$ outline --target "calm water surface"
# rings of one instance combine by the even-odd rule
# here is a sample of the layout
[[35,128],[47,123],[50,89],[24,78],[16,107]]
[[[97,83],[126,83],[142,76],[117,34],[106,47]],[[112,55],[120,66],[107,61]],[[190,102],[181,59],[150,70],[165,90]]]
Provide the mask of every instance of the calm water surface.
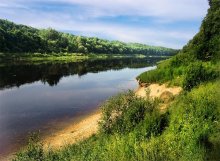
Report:
[[154,65],[160,59],[135,59],[128,58],[124,59],[94,60],[72,63],[65,63],[51,62],[38,64],[24,63],[5,63],[0,66],[0,156],[2,156],[17,149],[22,145],[25,144],[25,140],[29,132],[39,130],[43,133],[46,133],[61,129],[64,124],[70,121],[73,121],[82,116],[95,111],[101,103],[109,97],[119,92],[137,88],[137,83],[134,77],[143,72],[155,68]]

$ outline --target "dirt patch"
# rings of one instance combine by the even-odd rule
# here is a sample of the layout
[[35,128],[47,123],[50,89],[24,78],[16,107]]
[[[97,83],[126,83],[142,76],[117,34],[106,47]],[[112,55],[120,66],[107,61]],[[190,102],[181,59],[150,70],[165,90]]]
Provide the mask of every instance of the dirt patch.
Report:
[[168,106],[170,101],[172,101],[172,99],[182,91],[182,88],[180,87],[167,87],[167,85],[165,84],[159,85],[161,84],[151,84],[147,86],[141,86],[136,90],[135,94],[140,97],[144,98],[148,97],[153,98],[160,98],[163,102],[160,106],[160,110],[163,111],[165,111],[166,110]]
[[162,93],[159,98],[165,103],[166,103],[170,102],[173,98],[174,97],[173,93],[169,92],[170,91],[166,91]]
[[182,88],[180,87],[168,87],[164,84],[160,85],[161,84],[152,84],[146,87],[143,86],[138,88],[135,93],[136,93],[137,96],[143,97],[147,97],[148,93],[151,98],[156,98],[156,97],[158,98],[166,96],[164,95],[168,96],[166,95],[171,95],[172,93],[172,96],[178,95],[182,90]]

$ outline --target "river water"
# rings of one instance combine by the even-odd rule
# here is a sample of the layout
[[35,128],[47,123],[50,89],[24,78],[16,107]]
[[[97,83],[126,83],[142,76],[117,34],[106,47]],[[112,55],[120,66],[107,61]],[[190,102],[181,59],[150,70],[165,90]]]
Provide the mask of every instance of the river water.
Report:
[[26,143],[27,137],[31,131],[32,132],[40,130],[42,134],[53,132],[53,130],[60,130],[68,122],[76,120],[80,117],[96,111],[102,102],[111,96],[129,89],[135,89],[138,85],[135,79],[142,72],[155,68],[155,63],[161,59],[157,58],[124,58],[122,59],[90,60],[79,62],[55,62],[33,63],[22,62],[10,63],[2,63],[0,66],[0,157],[17,150]]

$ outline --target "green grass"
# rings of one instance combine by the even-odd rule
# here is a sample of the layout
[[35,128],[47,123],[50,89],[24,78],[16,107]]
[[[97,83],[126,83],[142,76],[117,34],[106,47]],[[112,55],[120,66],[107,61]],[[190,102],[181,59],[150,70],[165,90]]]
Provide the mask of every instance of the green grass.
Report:
[[[116,54],[96,54],[92,53],[88,54],[74,53],[54,53],[46,54],[48,53],[43,54],[39,53],[22,53],[24,54],[18,53],[0,53],[0,62],[3,63],[8,62],[6,63],[23,62],[31,62],[29,63],[46,62],[56,61],[67,62],[76,62],[83,61],[89,59],[107,59],[116,58],[120,59],[127,58],[142,58],[146,57],[145,55],[137,54],[130,55]],[[163,56],[159,56],[157,57],[161,57]]]
[[[137,78],[138,79],[140,83],[167,83],[171,85],[180,86],[187,90],[189,90],[201,83],[206,81],[210,81],[216,79],[219,75],[219,68],[220,64],[213,61],[204,62],[191,57],[190,55],[186,56],[181,53],[173,57],[158,64],[157,69],[140,74]],[[188,59],[187,63],[184,62]]]
[[39,53],[0,53],[0,62],[4,62],[8,61],[13,62],[17,62],[21,61],[32,62],[59,61],[73,62],[78,61],[89,59],[99,59],[118,58],[138,58],[155,57],[168,58],[171,56],[148,56],[141,54],[132,54],[128,55],[118,54],[97,54],[91,53],[87,54],[77,53],[43,53],[45,54]]

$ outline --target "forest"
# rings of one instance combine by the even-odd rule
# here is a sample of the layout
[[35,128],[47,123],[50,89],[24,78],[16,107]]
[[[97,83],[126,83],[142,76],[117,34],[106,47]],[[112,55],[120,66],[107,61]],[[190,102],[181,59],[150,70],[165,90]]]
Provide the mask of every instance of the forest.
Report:
[[125,43],[118,41],[111,41],[100,39],[95,37],[91,37],[77,36],[67,33],[59,32],[51,28],[45,29],[37,29],[23,25],[18,25],[12,22],[5,20],[0,19],[0,52],[5,53],[80,53],[87,54],[91,53],[100,54],[124,54],[122,55],[131,54],[139,54],[161,56],[167,56],[174,55],[177,51],[169,48],[151,46],[137,43]]

